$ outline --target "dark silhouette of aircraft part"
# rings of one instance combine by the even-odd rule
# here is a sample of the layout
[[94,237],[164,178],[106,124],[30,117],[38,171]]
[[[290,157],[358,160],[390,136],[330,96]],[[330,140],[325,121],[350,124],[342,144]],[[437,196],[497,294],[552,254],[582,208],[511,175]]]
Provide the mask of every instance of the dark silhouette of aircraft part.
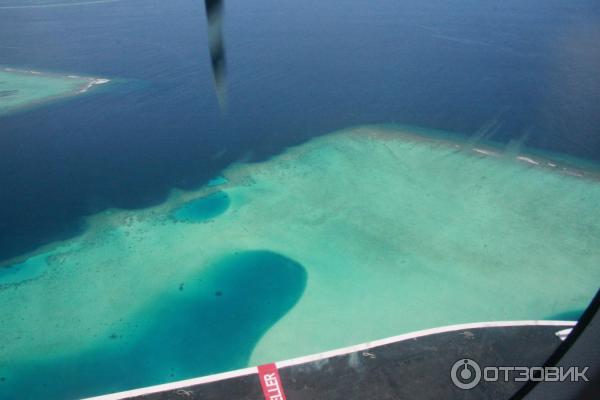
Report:
[[215,89],[218,101],[222,111],[225,106],[226,90],[225,85],[226,65],[223,35],[223,0],[205,0],[205,4],[208,24],[208,35],[209,49],[212,69],[215,85]]

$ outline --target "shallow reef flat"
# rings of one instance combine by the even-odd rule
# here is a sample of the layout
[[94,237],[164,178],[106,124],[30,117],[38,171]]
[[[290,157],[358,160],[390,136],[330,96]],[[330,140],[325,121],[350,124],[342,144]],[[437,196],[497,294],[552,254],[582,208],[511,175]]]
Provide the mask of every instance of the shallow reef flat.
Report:
[[[209,185],[195,191],[174,191],[164,204],[140,211],[109,210],[89,218],[86,233],[30,255],[35,271],[27,274],[27,258],[14,261],[14,272],[0,276],[0,377],[6,378],[0,385],[13,394],[27,387],[28,393],[54,393],[54,398],[68,398],[152,384],[308,354],[416,330],[457,323],[497,320],[552,319],[560,315],[576,315],[591,300],[600,280],[600,207],[600,182],[592,177],[573,175],[540,159],[522,160],[519,155],[502,156],[500,149],[467,146],[462,142],[418,135],[402,127],[365,126],[336,132],[292,148],[264,162],[235,164]],[[55,382],[71,370],[70,380],[81,377],[67,392]],[[234,279],[238,271],[244,282]],[[215,353],[211,348],[229,349]]]
[[84,93],[94,86],[104,84],[110,82],[107,79],[84,77],[73,75],[62,75],[38,72],[39,71],[27,71],[10,68],[0,68],[0,116],[16,110],[37,105],[61,98]]

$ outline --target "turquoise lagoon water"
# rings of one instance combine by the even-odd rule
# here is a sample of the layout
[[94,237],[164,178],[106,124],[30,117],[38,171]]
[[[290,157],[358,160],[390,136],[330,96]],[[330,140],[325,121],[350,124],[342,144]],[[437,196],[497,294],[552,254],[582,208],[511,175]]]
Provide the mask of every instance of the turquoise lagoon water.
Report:
[[[61,74],[3,71],[0,90],[0,123],[0,399],[67,399],[148,385],[318,352],[411,331],[454,323],[493,320],[577,318],[598,288],[600,251],[598,168],[574,156],[600,160],[600,100],[598,90],[598,11],[592,2],[507,1],[499,11],[491,2],[475,1],[460,7],[450,2],[346,1],[343,8],[334,2],[225,1],[225,33],[229,80],[227,111],[219,110],[207,50],[205,10],[200,1],[120,0],[0,0],[0,61],[21,70],[76,71],[79,76],[125,76],[140,84],[83,97],[77,95],[90,81]],[[452,132],[397,126],[356,128],[309,140],[346,126],[394,121]],[[273,268],[244,267],[251,258]],[[231,272],[239,267],[243,281],[234,281]]]
[[[192,200],[173,211],[172,215],[175,220],[183,222],[200,222],[208,220],[217,216],[226,211],[230,203],[230,199],[226,192],[219,191],[209,195]],[[208,186],[213,186],[209,184]]]
[[227,179],[221,176],[219,176],[210,180],[207,184],[207,186],[212,187],[219,186],[224,184],[228,182]]
[[[162,382],[246,366],[254,346],[267,329],[286,313],[300,298],[306,283],[306,272],[301,265],[276,253],[258,250],[234,252],[206,267],[201,268],[201,272],[173,287],[158,298],[152,300],[134,319],[122,320],[104,337],[98,338],[99,346],[77,354],[55,358],[47,361],[26,363],[15,369],[6,365],[0,365],[0,375],[4,374],[0,393],[8,393],[10,399],[73,399],[88,395],[121,390],[125,387],[143,386],[151,382]],[[135,329],[140,320],[145,325],[143,334]]]
[[43,273],[47,262],[46,259],[47,255],[43,254],[41,255],[33,256],[21,263],[14,264],[4,268],[0,268],[0,279],[1,285],[10,285],[29,280],[30,279],[34,279]]
[[405,127],[367,126],[336,132],[310,141],[263,162],[239,163],[224,170],[218,184],[187,191],[174,191],[161,205],[139,210],[111,209],[87,218],[87,229],[79,236],[42,249],[18,261],[0,275],[0,392],[4,398],[73,398],[146,386],[309,354],[412,331],[456,323],[497,320],[576,318],[592,297],[599,281],[600,183],[595,174],[576,176],[542,159],[519,159],[520,155],[434,135],[423,136]]
[[[459,6],[450,2],[347,1],[342,8],[335,2],[225,1],[224,26],[228,72],[228,100],[225,112],[218,108],[206,42],[206,14],[202,3],[194,0],[162,1],[1,0],[0,11],[0,61],[15,68],[0,77],[0,399],[66,399],[144,386],[307,354],[440,325],[487,320],[576,319],[598,288],[600,251],[598,165],[565,155],[600,160],[598,9],[591,1],[507,1],[500,10],[484,0]],[[138,84],[113,85],[94,96],[78,95],[90,82],[87,77],[127,77]],[[309,140],[344,127],[394,121],[452,132],[397,126],[356,128]],[[239,264],[243,283],[227,277],[238,272],[233,266]],[[266,270],[253,267],[248,258],[273,267]]]

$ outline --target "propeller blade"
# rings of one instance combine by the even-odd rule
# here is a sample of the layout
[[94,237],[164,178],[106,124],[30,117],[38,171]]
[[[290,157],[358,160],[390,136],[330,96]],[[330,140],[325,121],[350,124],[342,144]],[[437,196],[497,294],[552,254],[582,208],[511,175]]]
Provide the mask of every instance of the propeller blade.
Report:
[[223,0],[205,0],[205,4],[208,24],[208,35],[210,56],[216,94],[221,110],[225,108],[226,92],[225,82],[226,74],[226,65],[224,45],[223,34]]

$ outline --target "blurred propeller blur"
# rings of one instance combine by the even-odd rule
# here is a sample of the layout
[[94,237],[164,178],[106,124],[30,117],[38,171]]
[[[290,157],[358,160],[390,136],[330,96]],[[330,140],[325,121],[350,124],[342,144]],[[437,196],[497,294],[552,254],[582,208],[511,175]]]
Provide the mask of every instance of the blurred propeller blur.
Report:
[[208,23],[208,34],[209,48],[216,93],[221,110],[225,109],[226,92],[225,81],[226,67],[224,46],[223,33],[223,0],[205,0],[205,4]]

